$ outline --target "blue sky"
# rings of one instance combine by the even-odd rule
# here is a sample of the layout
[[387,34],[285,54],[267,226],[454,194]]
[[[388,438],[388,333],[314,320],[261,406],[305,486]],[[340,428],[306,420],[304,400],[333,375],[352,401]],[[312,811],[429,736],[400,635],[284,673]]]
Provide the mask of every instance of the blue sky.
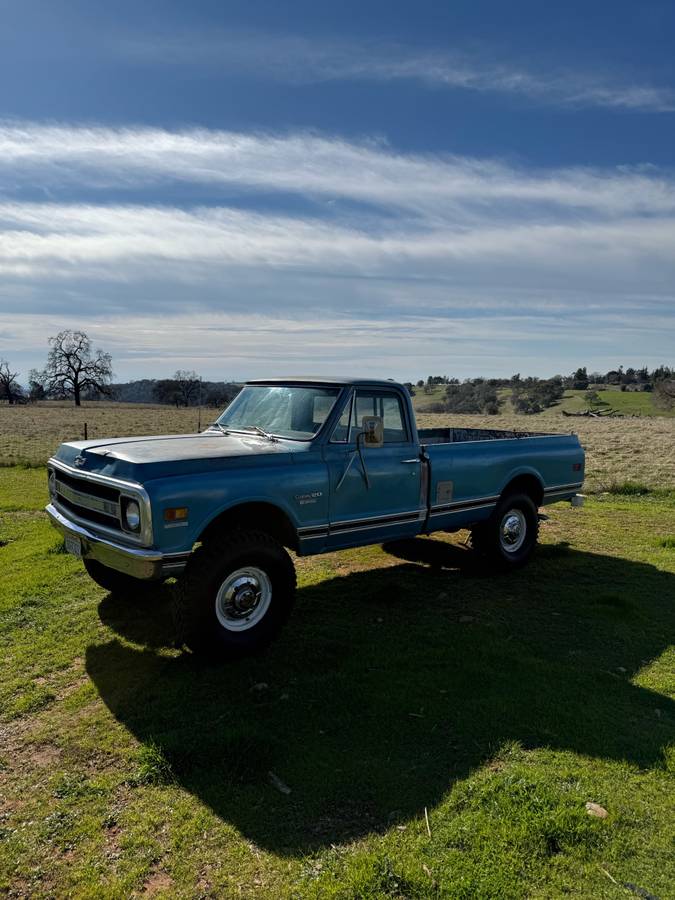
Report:
[[47,336],[65,327],[82,327],[113,356],[118,378],[165,376],[177,368],[194,368],[209,378],[237,378],[295,371],[343,371],[414,379],[436,372],[455,376],[564,373],[576,367],[673,363],[675,328],[675,4],[668,2],[509,3],[351,2],[106,3],[21,0],[0,5],[0,354],[25,372],[44,361]]

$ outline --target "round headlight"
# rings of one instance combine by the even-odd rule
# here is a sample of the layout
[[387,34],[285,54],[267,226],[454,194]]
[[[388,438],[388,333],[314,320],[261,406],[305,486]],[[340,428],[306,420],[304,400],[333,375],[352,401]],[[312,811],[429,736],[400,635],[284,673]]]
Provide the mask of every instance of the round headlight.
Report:
[[139,504],[133,500],[129,500],[126,505],[124,515],[125,523],[128,529],[132,531],[138,531],[140,527],[141,517]]

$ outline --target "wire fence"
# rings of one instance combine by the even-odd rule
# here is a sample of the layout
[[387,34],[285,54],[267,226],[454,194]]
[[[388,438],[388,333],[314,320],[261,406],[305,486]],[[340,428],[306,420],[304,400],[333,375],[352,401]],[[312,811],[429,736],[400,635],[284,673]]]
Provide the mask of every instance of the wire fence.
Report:
[[167,406],[149,406],[134,404],[91,403],[78,408],[61,404],[44,404],[17,406],[0,405],[0,465],[43,465],[62,442],[103,439],[112,437],[194,433],[211,422],[216,414],[213,409],[192,407],[179,409]]
[[[102,402],[86,404],[79,408],[64,404],[50,403],[11,407],[0,404],[0,466],[17,465],[43,466],[62,442],[83,440],[86,426],[88,439],[101,440],[112,437],[193,433],[206,427],[218,413],[212,408],[183,408]],[[675,418],[644,418],[573,419],[573,426],[587,452],[585,491],[602,491],[613,485],[626,481],[644,484],[652,488],[675,488]],[[522,431],[524,423],[523,417],[514,416],[430,415],[418,415],[420,427],[515,428]],[[525,420],[526,425],[538,431],[570,432],[570,419],[547,413]]]

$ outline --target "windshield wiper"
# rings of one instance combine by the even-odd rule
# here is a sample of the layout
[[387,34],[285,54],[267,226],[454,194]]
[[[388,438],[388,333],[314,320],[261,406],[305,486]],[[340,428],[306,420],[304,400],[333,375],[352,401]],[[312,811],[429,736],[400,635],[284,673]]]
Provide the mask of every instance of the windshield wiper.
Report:
[[277,439],[271,434],[266,431],[256,424],[250,427],[264,437],[273,442],[276,442]]
[[272,442],[278,442],[278,438],[264,430],[260,426],[254,425],[239,428],[225,429],[223,425],[219,422],[213,422],[209,427],[218,427],[224,435],[237,434],[250,434],[254,432],[264,437]]
[[259,434],[267,439],[272,442],[277,442],[278,439],[273,435],[266,431],[258,425],[252,425],[245,428],[237,429],[243,433],[248,433],[255,432]]

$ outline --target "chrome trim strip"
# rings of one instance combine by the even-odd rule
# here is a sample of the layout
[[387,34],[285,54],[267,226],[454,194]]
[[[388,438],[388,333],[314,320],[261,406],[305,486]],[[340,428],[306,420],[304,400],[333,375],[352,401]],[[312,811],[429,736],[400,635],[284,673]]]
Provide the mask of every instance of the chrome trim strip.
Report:
[[326,533],[328,530],[328,523],[314,526],[307,526],[297,529],[298,536],[301,536],[312,533]]
[[329,536],[360,532],[377,528],[393,527],[393,526],[409,524],[420,520],[416,519],[408,519],[406,520],[400,520],[353,527],[336,529],[331,529]]
[[583,485],[583,481],[573,483],[554,486],[551,486],[547,488],[544,488],[544,493],[557,492],[563,490],[575,490],[579,488]]
[[426,509],[419,509],[406,513],[393,514],[385,516],[364,517],[363,519],[351,520],[344,520],[327,524],[327,526],[312,526],[298,529],[298,535],[301,540],[312,539],[362,530],[368,530],[373,528],[407,524],[416,521],[423,521],[426,517],[427,513]]
[[497,504],[494,502],[481,503],[453,509],[444,509],[435,511],[430,513],[430,517],[437,517],[443,515],[448,515],[493,507]]
[[47,461],[47,466],[53,466],[60,469],[68,474],[80,479],[103,483],[108,486],[120,489],[120,487],[138,490],[145,490],[140,483],[114,478],[96,473],[91,473],[71,466],[53,457]]
[[431,505],[431,513],[460,511],[464,508],[473,507],[477,505],[489,505],[496,503],[499,499],[499,495],[493,495],[491,496],[476,498],[472,500],[456,501],[450,503]]
[[365,517],[357,519],[336,521],[329,524],[329,529],[346,526],[356,526],[362,523],[382,523],[389,520],[398,520],[405,519],[407,520],[424,518],[426,515],[426,507],[401,513],[376,516]]
[[556,491],[547,493],[543,496],[545,500],[553,498],[560,496],[567,496],[572,495],[576,493],[575,489],[566,489],[564,490]]

